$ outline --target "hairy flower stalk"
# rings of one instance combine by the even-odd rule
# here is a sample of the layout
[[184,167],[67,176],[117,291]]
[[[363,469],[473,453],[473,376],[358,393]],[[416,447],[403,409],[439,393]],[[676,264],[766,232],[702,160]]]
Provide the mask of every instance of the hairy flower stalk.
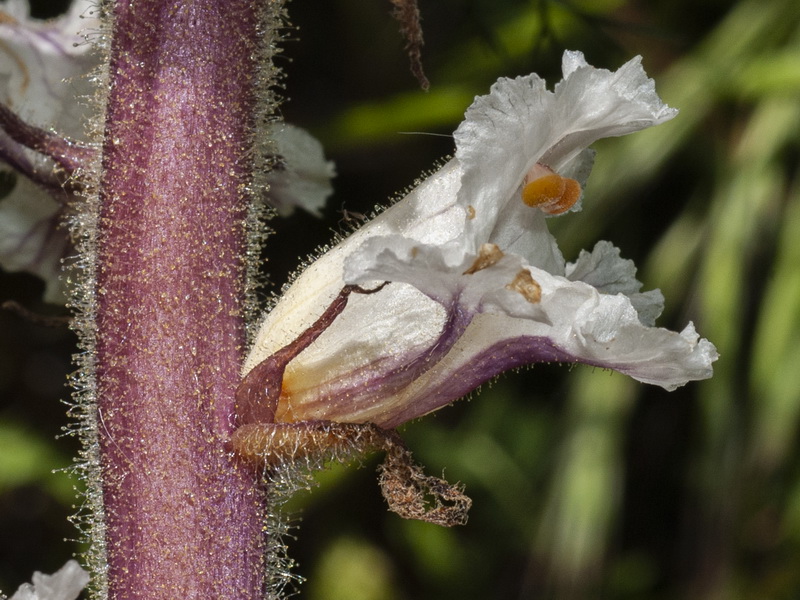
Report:
[[271,24],[280,5],[242,0],[121,0],[113,5],[109,85],[102,154],[97,241],[95,369],[109,598],[116,600],[135,598],[260,598],[264,593],[262,507],[252,471],[239,464],[223,446],[231,431],[234,396],[245,345],[246,250],[249,191],[252,176],[258,95],[268,93],[258,78]]

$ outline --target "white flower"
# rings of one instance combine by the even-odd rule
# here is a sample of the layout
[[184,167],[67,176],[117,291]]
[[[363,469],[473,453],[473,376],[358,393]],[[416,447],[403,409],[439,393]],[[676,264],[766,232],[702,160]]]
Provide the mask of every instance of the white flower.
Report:
[[82,137],[85,118],[90,110],[85,102],[78,102],[78,98],[91,91],[85,77],[88,70],[97,64],[98,57],[92,53],[92,47],[84,38],[81,32],[99,27],[92,7],[94,3],[88,0],[80,0],[73,3],[66,14],[48,21],[38,21],[30,18],[27,0],[7,0],[0,4],[0,55],[4,57],[0,64],[0,101],[10,107],[27,122],[45,127],[56,127],[61,135],[73,137]]
[[89,576],[75,560],[70,560],[58,571],[52,575],[47,575],[37,571],[33,574],[32,584],[23,584],[9,600],[75,600],[89,581]]
[[270,127],[271,137],[275,144],[278,157],[277,165],[266,177],[270,187],[268,194],[268,201],[283,217],[291,214],[295,207],[299,207],[316,216],[320,216],[320,209],[324,207],[326,200],[334,192],[330,181],[335,175],[335,168],[333,162],[325,160],[322,144],[304,129],[281,122]]
[[[89,1],[76,1],[65,15],[50,21],[30,20],[28,4],[23,0],[8,0],[0,4],[0,101],[29,123],[47,129],[52,128],[71,139],[82,139],[89,108],[84,96],[89,92],[89,84],[85,76],[97,63],[98,58],[91,50],[91,46],[79,33],[84,29],[98,27]],[[41,276],[47,284],[45,300],[63,303],[64,293],[58,277],[61,260],[71,247],[65,229],[56,229],[67,194],[49,180],[52,166],[40,155],[14,142],[0,128],[0,158],[21,170],[41,174],[40,186],[20,176],[10,195],[0,200],[0,266],[11,271],[24,270]]]
[[671,390],[689,381],[710,377],[717,350],[708,341],[699,339],[691,323],[679,334],[652,326],[664,303],[660,291],[641,293],[632,262],[621,259],[618,250],[605,241],[567,265],[546,225],[546,217],[577,209],[593,155],[585,147],[599,138],[630,133],[666,121],[677,113],[662,103],[636,58],[614,73],[590,67],[579,52],[566,52],[563,63],[564,78],[551,93],[537,75],[497,81],[490,94],[476,99],[455,135],[456,156],[395,205],[312,264],[286,292],[264,321],[243,369],[244,374],[307,331],[346,284],[361,284],[368,288],[381,281],[393,282],[375,294],[352,294],[344,311],[306,348],[287,363],[274,416],[276,422],[315,420],[370,422],[389,428],[447,405],[508,368],[539,362],[578,362],[614,369]]
[[[60,284],[61,261],[71,250],[65,227],[59,227],[60,215],[60,206],[46,194],[41,193],[29,182],[19,179],[14,193],[0,201],[0,266],[9,271],[25,271],[40,276],[47,284],[45,300],[51,302],[63,302],[63,291]],[[29,193],[23,194],[21,188]]]

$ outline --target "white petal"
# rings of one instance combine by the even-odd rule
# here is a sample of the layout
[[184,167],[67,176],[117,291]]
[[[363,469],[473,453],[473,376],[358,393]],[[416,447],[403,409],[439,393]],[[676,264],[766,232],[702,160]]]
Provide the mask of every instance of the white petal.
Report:
[[271,205],[277,209],[281,215],[291,214],[295,207],[300,207],[316,216],[320,216],[320,209],[324,206],[327,199],[333,192],[331,181],[335,174],[335,167],[333,162],[325,160],[322,144],[304,129],[284,123],[271,126],[271,134],[276,146],[277,153],[282,159],[282,163],[266,177],[270,186],[268,199]]
[[465,120],[454,134],[457,146],[456,157],[463,163],[464,177],[458,201],[477,210],[477,217],[473,226],[482,231],[476,237],[485,238],[493,227],[496,214],[505,210],[507,202],[519,202],[515,194],[525,175],[534,164],[541,162],[559,172],[577,169],[572,163],[581,158],[581,151],[601,137],[617,136],[639,130],[672,118],[677,113],[661,102],[654,90],[654,84],[645,74],[637,57],[615,72],[589,67],[579,53],[567,53],[565,60],[565,77],[552,92],[546,89],[544,81],[537,75],[499,80],[492,87],[489,95],[478,97],[467,111]]
[[520,184],[525,174],[558,139],[549,122],[549,114],[552,110],[553,94],[546,89],[544,80],[535,74],[511,80],[503,77],[492,86],[489,95],[477,97],[466,113],[465,118],[454,134],[457,148],[456,157],[463,165],[464,175],[458,200],[464,205],[475,207],[477,222],[484,224],[482,228],[490,227]]
[[546,215],[542,211],[533,209],[520,202],[512,202],[497,216],[497,220],[488,237],[488,242],[496,244],[506,252],[520,256],[529,264],[534,265],[553,274],[564,274],[565,261],[555,239],[548,229]]
[[555,347],[568,355],[564,360],[603,366],[625,373],[641,381],[672,389],[693,380],[711,377],[711,363],[717,355],[709,343],[661,328],[649,327],[643,324],[629,298],[622,294],[613,295],[605,294],[582,282],[570,282],[561,278],[539,274],[538,280],[542,288],[541,307],[547,317],[547,330],[543,330],[542,324],[519,320],[506,329],[506,336],[530,335],[547,337]]
[[[257,364],[294,339],[314,322],[344,286],[343,273],[345,260],[365,241],[372,237],[399,234],[425,244],[444,244],[463,235],[466,211],[456,203],[456,195],[460,185],[461,172],[459,162],[452,160],[421,183],[399,202],[388,209],[309,265],[283,293],[281,299],[265,317],[254,340],[253,346],[244,363],[242,372],[246,373]],[[356,296],[350,300],[352,305],[373,302],[374,296]],[[430,302],[432,314],[440,314],[441,310],[436,303]],[[349,308],[337,321],[341,320],[353,309]],[[369,315],[376,311],[371,307]],[[415,289],[414,294],[421,296]],[[431,333],[434,337],[438,330]]]
[[600,241],[595,246],[591,253],[582,250],[576,262],[566,265],[566,277],[573,281],[582,281],[591,285],[602,293],[609,294],[624,294],[630,299],[644,325],[653,326],[657,317],[662,313],[665,299],[659,290],[640,293],[642,285],[636,278],[636,268],[633,261],[620,258],[620,250],[607,241]]
[[559,116],[567,126],[562,129],[564,133],[557,142],[543,155],[543,162],[558,171],[581,150],[600,138],[621,136],[667,121],[677,115],[677,111],[664,104],[656,93],[654,81],[647,76],[641,65],[641,57],[637,56],[614,72],[595,68],[586,64],[578,65],[578,61],[566,56],[573,53],[567,51],[564,59],[564,78],[554,89],[560,111]]
[[690,381],[708,378],[712,373],[711,365],[718,357],[713,345],[697,336],[691,324],[681,333],[642,325],[634,309],[624,296],[602,295],[590,286],[579,282],[571,282],[534,271],[534,276],[543,288],[540,314],[534,318],[521,318],[499,313],[484,313],[477,316],[459,341],[441,361],[398,395],[388,400],[394,408],[385,426],[393,426],[441,407],[466,394],[495,375],[508,369],[537,362],[577,362],[618,370],[638,380],[672,390]]
[[78,32],[98,27],[98,22],[92,15],[93,1],[79,0],[72,5],[68,13],[52,21],[40,21],[28,19],[19,3],[0,5],[0,10],[12,9],[13,19],[4,20],[0,25],[0,100],[13,109],[25,120],[40,127],[53,128],[63,135],[78,139],[83,138],[86,117],[89,113],[88,104],[84,97],[90,90],[87,73],[99,63],[99,56]]
[[89,576],[76,561],[70,560],[58,571],[52,575],[47,575],[37,571],[33,576],[33,584],[23,584],[9,600],[75,600],[89,581]]
[[60,207],[49,195],[44,194],[29,181],[22,177],[18,177],[15,189],[10,196],[0,200],[0,266],[7,271],[24,271],[35,274],[42,278],[46,283],[45,300],[54,303],[64,303],[66,297],[60,276],[62,260],[69,247],[67,234],[64,228],[58,228],[60,218],[59,213]]

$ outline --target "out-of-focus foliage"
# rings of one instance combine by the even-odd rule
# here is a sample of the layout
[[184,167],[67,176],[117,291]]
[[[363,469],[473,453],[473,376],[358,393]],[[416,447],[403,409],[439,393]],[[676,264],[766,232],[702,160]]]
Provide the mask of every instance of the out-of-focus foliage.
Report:
[[[465,483],[475,502],[468,526],[451,530],[403,520],[386,512],[375,483],[372,459],[364,470],[337,468],[321,476],[321,488],[297,498],[291,506],[304,514],[292,552],[309,580],[301,595],[312,600],[591,598],[796,599],[800,594],[800,469],[797,438],[800,409],[800,18],[795,0],[674,1],[420,0],[427,44],[423,56],[432,87],[428,94],[415,90],[388,2],[357,0],[295,1],[288,6],[298,29],[286,42],[287,119],[318,133],[337,166],[336,193],[322,222],[302,213],[273,224],[278,232],[269,240],[270,276],[276,284],[333,231],[346,231],[350,218],[341,210],[365,212],[402,190],[452,148],[451,134],[474,95],[484,93],[497,77],[537,72],[556,82],[563,49],[582,50],[591,64],[615,68],[638,53],[666,102],[682,111],[675,120],[646,132],[601,143],[581,213],[550,221],[569,259],[598,239],[610,239],[638,264],[647,287],[662,287],[668,305],[660,324],[680,329],[689,319],[721,350],[715,378],[670,394],[604,371],[545,365],[505,377],[472,397],[406,428],[403,436],[428,470]],[[33,428],[41,395],[29,373],[44,369],[36,325],[12,323],[10,331],[25,343],[3,342],[2,390],[2,418]],[[21,580],[46,564],[16,560]],[[50,391],[53,412],[67,391]],[[30,487],[43,471],[36,465],[25,482]],[[52,488],[34,494],[58,501]],[[4,508],[14,490],[0,489]],[[68,455],[62,440],[52,447]]]

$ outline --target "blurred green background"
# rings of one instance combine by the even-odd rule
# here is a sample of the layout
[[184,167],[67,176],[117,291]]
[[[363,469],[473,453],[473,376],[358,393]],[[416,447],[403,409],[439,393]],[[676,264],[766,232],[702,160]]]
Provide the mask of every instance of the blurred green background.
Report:
[[[796,0],[686,1],[420,0],[426,42],[423,57],[432,88],[427,94],[416,89],[388,2],[377,0],[296,0],[289,5],[291,21],[279,62],[286,72],[284,117],[319,136],[337,167],[336,191],[322,221],[304,214],[273,221],[266,268],[276,291],[302,258],[347,225],[341,210],[365,212],[397,195],[453,148],[451,135],[475,94],[485,94],[495,78],[537,72],[556,83],[563,49],[582,50],[591,64],[614,69],[638,53],[664,101],[681,110],[677,119],[646,132],[600,143],[582,212],[549,221],[568,260],[600,238],[611,240],[636,261],[646,288],[661,287],[668,306],[658,325],[680,330],[690,319],[721,351],[713,379],[669,393],[599,369],[543,365],[506,375],[466,400],[404,428],[403,436],[427,470],[464,483],[475,502],[467,526],[448,530],[387,514],[374,476],[375,457],[362,468],[336,468],[322,474],[320,487],[295,499],[289,509],[303,516],[290,550],[307,580],[300,597],[315,600],[525,599],[529,598],[774,599],[800,598],[800,472],[796,438],[800,413],[800,17]],[[63,539],[78,537],[66,518],[76,501],[67,476],[49,472],[67,465],[76,451],[74,438],[53,439],[67,423],[64,384],[75,342],[67,330],[44,328],[0,312],[0,588],[10,592],[35,569],[54,570],[79,546]],[[42,285],[29,276],[5,274],[1,294],[38,310]]]

